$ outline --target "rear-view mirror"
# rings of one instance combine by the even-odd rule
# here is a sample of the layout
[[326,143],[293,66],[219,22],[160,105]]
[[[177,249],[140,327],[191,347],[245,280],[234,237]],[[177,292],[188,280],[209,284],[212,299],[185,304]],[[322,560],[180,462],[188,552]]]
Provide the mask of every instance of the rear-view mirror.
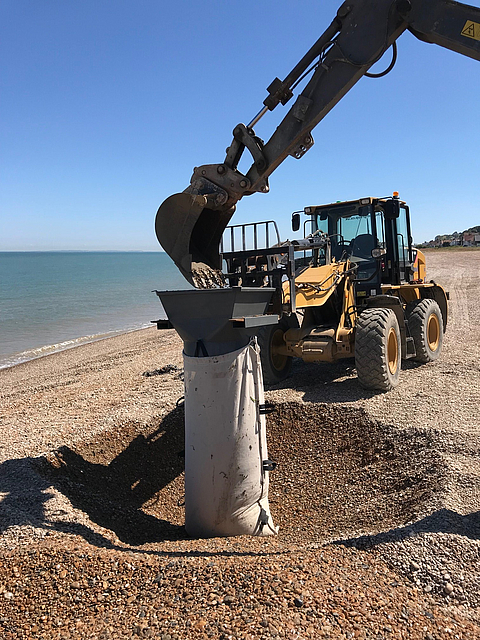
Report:
[[400,204],[398,200],[394,199],[390,199],[385,202],[381,204],[384,210],[385,218],[390,220],[398,218],[400,213]]
[[292,216],[292,230],[293,232],[297,232],[300,228],[301,219],[299,213],[293,213]]

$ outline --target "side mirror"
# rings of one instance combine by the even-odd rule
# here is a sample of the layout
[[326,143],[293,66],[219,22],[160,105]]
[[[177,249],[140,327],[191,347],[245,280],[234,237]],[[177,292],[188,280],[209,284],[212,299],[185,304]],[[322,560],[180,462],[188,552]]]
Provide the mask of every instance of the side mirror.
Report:
[[396,199],[389,199],[382,205],[385,213],[385,218],[389,220],[396,219],[400,216],[400,202]]
[[298,213],[293,213],[292,216],[292,220],[291,224],[293,232],[297,232],[300,228],[301,220],[300,214]]

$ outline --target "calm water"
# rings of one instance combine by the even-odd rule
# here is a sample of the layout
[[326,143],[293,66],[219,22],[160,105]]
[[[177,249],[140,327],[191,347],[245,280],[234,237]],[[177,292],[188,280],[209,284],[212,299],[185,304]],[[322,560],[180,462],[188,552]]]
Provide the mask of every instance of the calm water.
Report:
[[158,298],[151,290],[157,289],[185,289],[190,287],[166,253],[155,252],[0,252],[0,368],[110,335],[149,326],[151,321],[165,316]]

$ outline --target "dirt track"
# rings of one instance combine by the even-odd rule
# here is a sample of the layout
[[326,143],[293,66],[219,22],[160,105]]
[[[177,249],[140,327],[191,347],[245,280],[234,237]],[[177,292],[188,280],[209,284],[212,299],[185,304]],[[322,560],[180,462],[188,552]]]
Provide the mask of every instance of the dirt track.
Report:
[[269,454],[281,464],[271,479],[271,507],[281,533],[276,539],[189,540],[182,530],[182,414],[174,403],[182,395],[181,344],[174,332],[143,331],[77,348],[0,372],[2,435],[0,466],[1,517],[0,620],[5,638],[37,637],[60,638],[153,636],[162,638],[379,637],[431,638],[450,637],[474,638],[479,633],[477,609],[480,602],[480,427],[477,420],[480,394],[480,252],[437,252],[428,252],[429,276],[450,290],[450,319],[441,360],[426,366],[406,363],[399,388],[387,394],[367,393],[358,386],[351,363],[320,365],[297,363],[289,380],[266,393],[279,406],[269,423]]

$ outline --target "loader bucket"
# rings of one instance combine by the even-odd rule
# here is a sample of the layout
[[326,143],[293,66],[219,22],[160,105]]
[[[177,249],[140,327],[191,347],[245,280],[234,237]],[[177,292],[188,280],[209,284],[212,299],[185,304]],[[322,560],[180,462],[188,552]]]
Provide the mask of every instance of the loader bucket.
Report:
[[199,279],[196,274],[212,273],[212,282],[221,268],[221,260],[219,252],[219,246],[222,235],[236,208],[231,206],[224,209],[214,210],[207,207],[207,200],[205,196],[183,192],[171,196],[164,201],[157,211],[155,226],[156,235],[159,242],[166,252],[170,256],[189,283],[199,288]]

